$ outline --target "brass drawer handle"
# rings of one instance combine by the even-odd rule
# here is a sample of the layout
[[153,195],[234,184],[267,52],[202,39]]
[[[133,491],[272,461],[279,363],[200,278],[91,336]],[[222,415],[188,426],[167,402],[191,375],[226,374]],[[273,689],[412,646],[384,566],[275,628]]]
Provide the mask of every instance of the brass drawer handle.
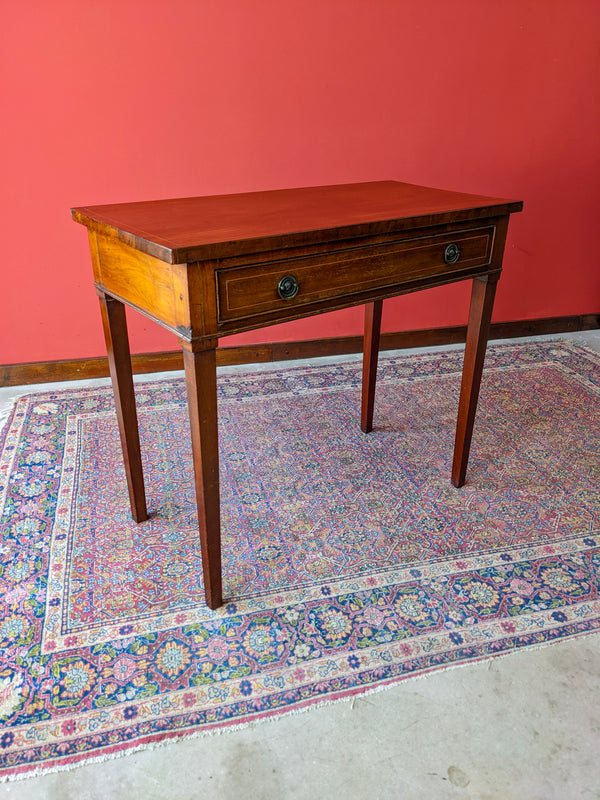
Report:
[[445,248],[444,255],[444,260],[446,264],[451,265],[455,263],[459,260],[461,254],[458,245],[454,243],[452,243]]
[[280,279],[277,287],[277,291],[282,300],[287,300],[292,299],[298,294],[299,286],[297,279],[292,275],[286,275]]

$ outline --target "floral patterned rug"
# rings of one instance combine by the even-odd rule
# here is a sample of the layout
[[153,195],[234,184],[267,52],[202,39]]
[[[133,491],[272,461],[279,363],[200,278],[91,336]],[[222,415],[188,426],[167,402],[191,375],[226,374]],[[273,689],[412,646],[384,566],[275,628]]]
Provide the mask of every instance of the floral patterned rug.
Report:
[[390,684],[412,675],[599,630],[598,573],[600,558],[600,357],[588,349],[562,342],[489,347],[466,485],[457,491],[449,481],[462,358],[460,351],[380,358],[374,431],[366,437],[359,429],[360,362],[218,376],[225,606],[212,612],[204,605],[184,383],[181,379],[141,383],[136,388],[150,519],[141,525],[132,523],[110,389],[77,389],[26,396],[18,401],[0,437],[0,778],[65,767],[171,738],[252,721]]

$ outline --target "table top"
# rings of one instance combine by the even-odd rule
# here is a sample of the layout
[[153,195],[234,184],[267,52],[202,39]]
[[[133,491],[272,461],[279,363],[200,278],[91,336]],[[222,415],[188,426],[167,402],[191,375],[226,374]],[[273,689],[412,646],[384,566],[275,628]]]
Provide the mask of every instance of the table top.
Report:
[[357,236],[378,235],[415,228],[504,215],[522,209],[522,202],[443,190],[392,181],[372,182],[223,195],[159,200],[72,208],[73,219],[100,233],[117,236],[120,241],[169,263],[176,263],[225,257],[290,246],[292,236],[294,245],[315,243]]

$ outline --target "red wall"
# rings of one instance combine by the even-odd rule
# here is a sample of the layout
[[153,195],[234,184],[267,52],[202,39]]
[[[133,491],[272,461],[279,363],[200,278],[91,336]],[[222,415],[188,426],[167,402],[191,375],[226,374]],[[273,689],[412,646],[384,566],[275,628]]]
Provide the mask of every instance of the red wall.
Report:
[[[495,313],[498,320],[600,312],[600,272],[598,264],[600,85],[600,4],[595,0],[307,0],[30,0],[20,3],[2,2],[0,41],[3,119],[0,127],[2,295],[0,364],[92,356],[104,353],[85,230],[70,220],[70,206],[156,198],[383,179],[393,179],[525,200],[525,212],[513,217]],[[458,285],[386,302],[383,327],[390,330],[459,324],[465,320],[468,288]],[[361,312],[353,309],[230,338],[223,344],[345,335],[361,331]],[[171,335],[134,314],[129,316],[134,351],[173,349],[177,344]]]

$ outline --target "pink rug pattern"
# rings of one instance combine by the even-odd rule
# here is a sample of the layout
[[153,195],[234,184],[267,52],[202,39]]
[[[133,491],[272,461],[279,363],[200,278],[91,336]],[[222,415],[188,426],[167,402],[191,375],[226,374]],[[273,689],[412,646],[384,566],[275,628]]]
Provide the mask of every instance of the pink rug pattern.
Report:
[[26,396],[17,402],[0,440],[0,779],[75,764],[174,737],[240,724],[390,684],[413,675],[599,630],[598,573],[600,554],[600,357],[585,348],[562,342],[489,346],[466,486],[457,491],[449,481],[462,356],[457,351],[380,358],[374,431],[366,437],[359,429],[360,362],[218,376],[225,606],[214,612],[204,606],[185,392],[181,378],[136,385],[150,520],[138,526],[131,521],[111,389],[77,389]]

